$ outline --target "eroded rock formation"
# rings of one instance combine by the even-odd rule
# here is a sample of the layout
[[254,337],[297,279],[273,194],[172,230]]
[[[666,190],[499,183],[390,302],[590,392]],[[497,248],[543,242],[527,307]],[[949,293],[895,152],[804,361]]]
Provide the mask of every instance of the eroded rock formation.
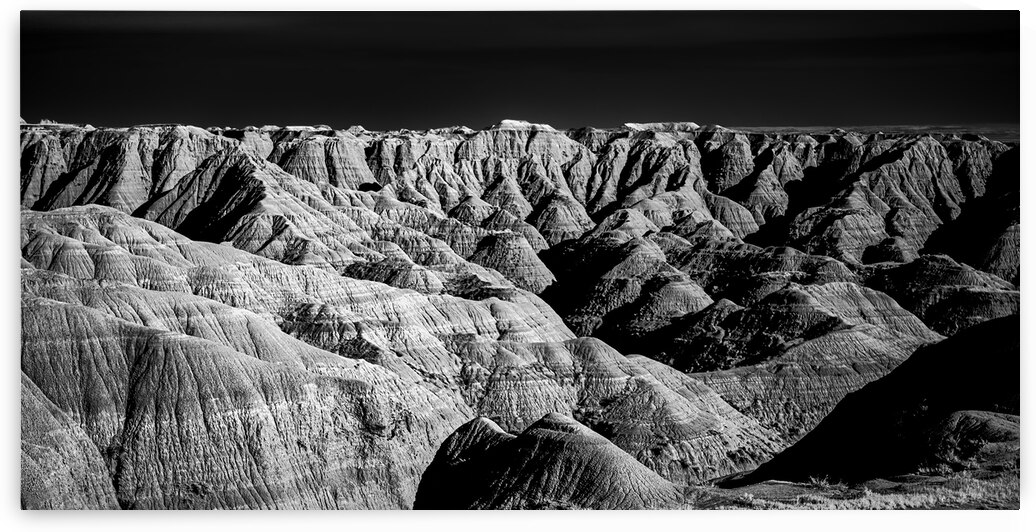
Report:
[[[915,473],[922,467],[944,466],[959,469],[974,465],[1017,467],[1019,444],[1019,362],[1020,321],[1016,316],[996,319],[964,330],[950,339],[920,349],[891,373],[845,398],[817,428],[797,443],[750,474],[729,481],[733,484],[754,482],[766,479],[804,480],[812,477],[849,481],[858,481],[890,475]],[[982,352],[981,364],[974,358],[977,352]]]
[[[461,288],[471,300],[449,295],[429,295],[345,277],[311,265],[287,265],[224,245],[194,242],[162,226],[105,207],[89,206],[26,214],[23,219],[23,289],[25,321],[41,328],[23,332],[23,372],[53,401],[85,422],[98,453],[131,435],[124,432],[135,364],[148,364],[161,378],[176,381],[196,370],[208,375],[224,373],[223,360],[259,359],[251,373],[235,376],[235,389],[260,389],[260,395],[241,405],[231,402],[208,414],[203,399],[231,393],[222,382],[199,381],[170,394],[152,387],[139,390],[167,417],[186,444],[206,449],[206,456],[221,456],[235,440],[250,441],[251,435],[226,429],[221,443],[211,441],[213,427],[189,429],[209,416],[253,416],[252,409],[305,418],[326,399],[345,408],[388,409],[366,413],[376,418],[354,431],[375,432],[411,450],[409,457],[392,457],[395,447],[372,450],[401,469],[363,477],[382,487],[329,499],[284,488],[250,499],[234,486],[274,482],[241,469],[252,458],[293,471],[312,458],[272,449],[272,455],[242,456],[228,478],[212,479],[205,464],[185,466],[175,478],[156,478],[152,472],[128,479],[116,476],[109,482],[126,487],[117,502],[123,507],[407,507],[414,490],[402,477],[415,479],[423,469],[421,446],[398,432],[407,429],[434,445],[471,413],[489,415],[517,431],[552,411],[579,416],[611,431],[622,447],[662,474],[681,482],[695,482],[755,465],[779,449],[779,438],[725,404],[714,392],[683,374],[668,375],[643,361],[629,360],[597,339],[575,338],[543,301],[517,289],[484,291],[477,283]],[[374,386],[365,396],[388,404],[351,406],[345,397],[310,389],[338,365],[356,366],[372,375],[348,377]],[[321,438],[343,448],[361,448],[363,440],[316,423],[301,433],[273,418],[265,430],[274,443]],[[167,375],[147,357],[155,342],[192,368]],[[69,365],[70,354],[97,373],[73,379],[43,369]],[[350,470],[342,475],[298,480],[317,492],[336,482],[358,484],[347,475],[368,475]],[[154,456],[164,444],[149,433],[125,460]],[[79,504],[52,490],[27,503],[36,506]],[[81,404],[103,381],[105,398],[95,407]],[[201,495],[182,494],[192,485],[208,486]],[[51,333],[62,341],[55,344],[44,331],[56,322],[62,326]],[[121,462],[108,461],[109,475],[116,475]],[[85,324],[72,328],[69,313]],[[110,397],[112,387],[127,390]],[[290,377],[277,372],[295,367]],[[90,496],[107,502],[103,492]]]
[[[31,508],[387,508],[418,507],[680,507],[680,487],[754,468],[816,425],[844,396],[891,372],[912,353],[975,324],[1019,311],[1018,148],[975,135],[754,132],[685,123],[627,124],[621,128],[562,130],[509,119],[480,131],[462,127],[382,132],[321,126],[214,128],[167,125],[114,128],[22,123],[22,505]],[[964,438],[976,430],[1009,431],[1009,418],[956,412],[931,430]],[[438,485],[465,477],[465,487],[447,498]]]
[[505,432],[487,418],[478,418],[462,426],[446,440],[423,477],[415,509],[662,509],[676,506],[682,495],[678,487],[656,475],[602,436],[573,420],[556,414],[549,414],[516,436]]

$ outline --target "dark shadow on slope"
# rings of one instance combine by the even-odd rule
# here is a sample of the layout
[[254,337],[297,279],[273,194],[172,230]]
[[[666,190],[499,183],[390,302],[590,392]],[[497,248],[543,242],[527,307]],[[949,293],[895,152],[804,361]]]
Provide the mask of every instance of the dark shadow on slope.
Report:
[[805,481],[814,478],[853,482],[918,472],[919,468],[943,465],[955,469],[968,467],[977,461],[992,462],[991,468],[1011,468],[1017,465],[1017,427],[1020,404],[1020,321],[1016,315],[982,323],[939,343],[921,348],[890,374],[849,395],[813,430],[791,447],[750,473],[728,477],[718,484],[723,487],[734,487],[771,480]]

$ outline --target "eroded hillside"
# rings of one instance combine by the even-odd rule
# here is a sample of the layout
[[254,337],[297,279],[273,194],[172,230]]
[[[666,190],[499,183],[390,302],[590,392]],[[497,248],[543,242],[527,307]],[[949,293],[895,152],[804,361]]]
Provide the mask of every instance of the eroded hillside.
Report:
[[[392,508],[427,507],[680,507],[683,487],[754,469],[809,432],[847,395],[886,375],[920,349],[985,321],[1019,312],[1018,147],[968,134],[758,133],[691,124],[628,124],[618,129],[561,129],[507,119],[494,127],[382,132],[321,127],[202,128],[180,125],[103,128],[56,124],[21,125],[22,405],[22,506],[29,508]],[[445,481],[467,486],[447,501],[435,488]]]

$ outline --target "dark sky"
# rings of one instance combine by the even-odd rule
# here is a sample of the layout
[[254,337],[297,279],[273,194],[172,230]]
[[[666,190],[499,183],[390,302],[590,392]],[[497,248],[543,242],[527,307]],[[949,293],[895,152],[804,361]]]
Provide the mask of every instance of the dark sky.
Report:
[[369,129],[424,128],[461,124],[479,128],[509,117],[560,126],[613,126],[632,121],[690,121],[731,125],[825,125],[1014,123],[1019,119],[1019,17],[1017,12],[944,11],[910,12],[693,12],[295,13],[99,12],[21,12],[21,117],[109,125],[173,122],[200,125],[326,124],[338,128],[360,123]]

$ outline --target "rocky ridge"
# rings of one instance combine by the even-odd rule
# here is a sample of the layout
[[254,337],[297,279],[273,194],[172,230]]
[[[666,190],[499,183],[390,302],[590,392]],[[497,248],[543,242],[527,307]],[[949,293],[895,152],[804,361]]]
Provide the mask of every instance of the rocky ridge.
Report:
[[[381,401],[406,392],[419,395],[384,407],[370,429],[394,441],[393,446],[368,451],[403,468],[386,476],[356,473],[384,486],[361,497],[343,493],[339,498],[303,497],[287,488],[253,500],[239,493],[219,493],[215,486],[267,483],[266,476],[212,480],[205,475],[212,468],[187,461],[176,479],[154,478],[154,471],[112,481],[130,493],[115,501],[122,507],[407,507],[414,496],[403,477],[416,480],[426,464],[419,449],[434,445],[472,413],[487,414],[518,431],[551,411],[577,415],[622,437],[622,447],[668,477],[691,483],[756,465],[779,448],[779,438],[725,404],[713,391],[688,377],[654,368],[648,360],[627,359],[597,339],[574,337],[552,310],[534,297],[511,289],[512,302],[491,291],[483,300],[420,293],[340,276],[311,265],[287,265],[227,246],[192,241],[164,227],[105,207],[89,206],[26,214],[23,220],[23,311],[34,313],[23,318],[42,327],[69,327],[65,315],[36,311],[54,306],[91,319],[91,325],[56,330],[57,345],[40,329],[23,330],[23,370],[30,381],[68,411],[97,390],[82,390],[84,376],[73,380],[45,369],[66,364],[63,353],[83,353],[74,365],[94,368],[88,383],[131,378],[135,362],[122,362],[124,376],[108,375],[116,352],[134,360],[138,342],[117,348],[123,337],[169,339],[186,364],[208,352],[250,357],[320,375],[339,364],[361,364],[376,376],[356,380],[390,381],[392,392],[376,388],[367,393]],[[104,451],[125,437],[125,391],[121,400],[107,398],[75,417],[90,426],[108,425],[90,441]],[[180,410],[210,395],[230,392],[202,389],[216,384],[205,379],[176,395],[141,389],[179,424],[202,423],[195,409]],[[328,439],[344,449],[360,446],[353,437],[316,419],[315,434],[277,425],[266,430],[277,440]],[[296,385],[284,376],[269,384],[262,368],[236,379],[244,385],[298,398],[300,408],[315,401],[292,386],[308,391],[307,376]],[[178,429],[192,445],[201,445],[211,457],[227,452],[204,435],[210,430]],[[203,497],[158,491],[146,497],[139,481],[183,491],[193,484],[209,486]],[[316,492],[344,479],[326,476],[296,480]],[[294,471],[298,458],[276,452],[262,460]],[[221,373],[222,355],[208,354],[202,374]],[[391,457],[396,442],[411,451],[406,457]],[[224,445],[254,436],[230,432]],[[426,443],[418,444],[398,432],[419,433]],[[133,455],[154,456],[155,448],[133,449]],[[116,474],[122,461],[111,461],[108,474]],[[245,415],[232,403],[226,415]],[[56,503],[40,494],[39,506]],[[160,445],[151,434],[141,444]],[[429,417],[423,429],[415,418]]]
[[[78,386],[61,374],[24,372],[50,355],[36,344],[23,344],[23,417],[54,430],[23,427],[39,465],[23,467],[23,505],[34,507],[409,507],[419,478],[437,444],[464,421],[480,414],[508,433],[521,434],[550,413],[575,419],[669,484],[691,484],[755,467],[817,424],[844,396],[891,371],[917,349],[979,322],[1018,312],[1018,148],[971,134],[756,133],[690,123],[628,124],[622,128],[565,130],[508,119],[490,128],[384,132],[311,126],[206,129],[173,125],[107,128],[53,124],[22,124],[22,235],[23,309],[59,307],[97,321],[101,336],[152,338],[148,328],[186,336],[171,343],[179,361],[205,360],[221,350],[262,361],[292,345],[285,363],[297,373],[280,379],[269,396],[225,411],[230,418],[276,405],[315,372],[310,361],[330,357],[367,363],[357,378],[381,395],[414,405],[399,441],[427,432],[432,443],[400,458],[394,442],[364,447],[349,429],[333,428],[335,445],[363,450],[371,460],[322,477],[281,475],[296,487],[260,486],[280,467],[296,472],[316,467],[307,453],[255,450],[273,468],[259,476],[203,478],[204,464],[189,464],[175,482],[148,471],[123,477],[96,429],[111,412],[76,413],[60,395]],[[609,506],[597,495],[546,491],[526,500],[519,494],[479,504]],[[222,390],[169,393],[177,403],[155,405],[187,428],[209,414],[176,410]],[[80,329],[58,329],[75,352],[90,353],[96,338]],[[318,436],[275,424],[276,437],[254,438],[260,447],[289,437],[305,442]],[[236,380],[266,391],[269,370],[258,369]],[[379,460],[399,461],[398,469],[370,475],[362,470]],[[328,496],[328,484],[358,485],[357,477],[372,485]],[[672,505],[650,488],[644,505]],[[355,431],[383,426],[360,414]],[[148,359],[134,347],[119,347],[128,359]],[[55,481],[38,473],[68,463]],[[217,442],[204,444],[212,454],[228,452]]]

